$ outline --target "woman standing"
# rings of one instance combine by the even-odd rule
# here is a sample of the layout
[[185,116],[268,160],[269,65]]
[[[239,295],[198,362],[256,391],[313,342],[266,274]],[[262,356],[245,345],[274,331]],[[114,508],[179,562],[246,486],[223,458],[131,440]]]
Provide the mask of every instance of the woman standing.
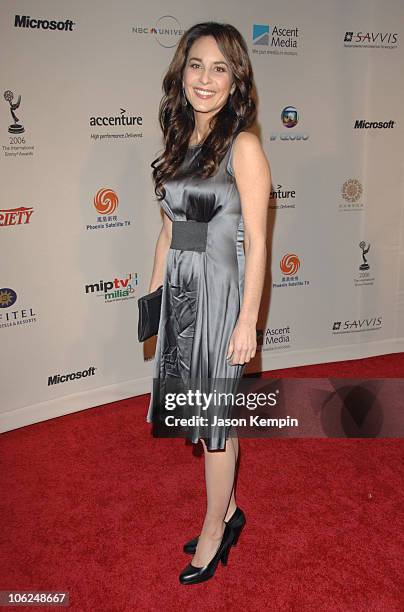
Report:
[[[161,398],[168,380],[185,382],[191,378],[205,381],[226,380],[233,390],[246,365],[256,353],[256,325],[266,269],[266,223],[271,181],[269,165],[257,136],[247,131],[256,119],[256,107],[252,98],[253,74],[245,41],[237,29],[230,25],[208,22],[195,25],[183,34],[163,81],[164,95],[160,107],[159,118],[165,145],[164,153],[152,163],[155,191],[164,211],[162,228],[157,241],[153,271],[148,292],[164,285],[154,370],[154,383],[147,418],[148,422],[158,423],[162,416]],[[187,427],[187,433],[194,444],[201,440],[204,449],[207,509],[200,535],[185,544],[184,551],[193,554],[192,560],[179,575],[182,584],[194,584],[212,577],[220,560],[226,565],[230,547],[236,543],[245,521],[244,513],[236,506],[234,484],[238,453],[238,438],[227,427],[210,425],[207,429],[195,425]]]

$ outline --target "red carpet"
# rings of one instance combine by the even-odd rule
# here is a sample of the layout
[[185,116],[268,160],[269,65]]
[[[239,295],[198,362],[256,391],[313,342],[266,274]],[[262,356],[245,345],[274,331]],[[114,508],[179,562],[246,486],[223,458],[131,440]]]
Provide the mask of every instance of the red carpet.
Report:
[[[228,567],[219,567],[213,579],[201,585],[180,586],[177,575],[190,559],[182,551],[182,542],[197,534],[204,515],[203,458],[192,454],[193,447],[182,440],[152,439],[145,417],[149,396],[145,395],[58,418],[2,434],[1,439],[1,549],[2,553],[0,590],[70,591],[70,611],[190,610],[281,611],[400,611],[404,610],[403,575],[403,442],[397,439],[335,439],[241,440],[241,459],[238,486],[238,502],[247,515],[247,524],[236,547],[231,550]],[[402,377],[404,372],[404,353],[347,362],[273,371],[270,376]]]

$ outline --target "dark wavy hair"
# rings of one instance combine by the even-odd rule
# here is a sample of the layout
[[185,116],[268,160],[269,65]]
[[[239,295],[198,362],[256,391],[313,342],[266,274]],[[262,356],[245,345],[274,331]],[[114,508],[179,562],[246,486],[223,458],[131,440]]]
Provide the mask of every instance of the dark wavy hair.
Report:
[[210,35],[214,37],[221,52],[228,62],[233,75],[235,90],[228,98],[227,103],[210,119],[209,132],[197,156],[197,160],[192,169],[192,174],[205,179],[215,173],[231,142],[238,132],[248,129],[254,123],[257,113],[256,104],[253,98],[253,72],[245,39],[233,25],[214,22],[203,22],[190,27],[182,36],[177,46],[174,56],[164,77],[162,87],[164,92],[159,109],[159,121],[163,134],[165,148],[162,154],[152,162],[152,173],[157,200],[162,200],[165,196],[164,182],[176,175],[185,157],[194,127],[194,111],[190,104],[183,105],[182,78],[190,48],[196,39]]

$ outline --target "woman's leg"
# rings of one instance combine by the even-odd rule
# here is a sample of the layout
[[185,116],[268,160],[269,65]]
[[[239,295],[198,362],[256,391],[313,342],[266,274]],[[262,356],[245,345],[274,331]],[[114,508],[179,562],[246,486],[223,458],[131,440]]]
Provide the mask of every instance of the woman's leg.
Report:
[[[225,526],[224,519],[230,518],[236,507],[234,499],[234,486],[235,472],[238,453],[238,439],[228,438],[226,442],[225,451],[208,451],[205,443],[202,439],[205,459],[205,477],[207,497],[207,511],[194,556],[192,560],[192,565],[199,567],[205,566],[213,557],[220,543]],[[234,509],[230,510],[233,502]]]

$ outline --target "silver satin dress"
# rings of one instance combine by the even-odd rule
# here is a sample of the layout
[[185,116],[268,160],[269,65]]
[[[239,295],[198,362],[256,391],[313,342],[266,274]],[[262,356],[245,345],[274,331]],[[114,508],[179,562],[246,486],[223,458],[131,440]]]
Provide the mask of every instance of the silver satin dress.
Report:
[[[166,412],[162,404],[167,379],[181,380],[185,385],[188,380],[200,380],[212,390],[213,381],[218,380],[220,389],[236,393],[237,383],[244,371],[245,364],[233,365],[226,359],[230,338],[238,318],[244,290],[245,257],[243,248],[244,232],[240,198],[236,184],[232,165],[233,139],[214,176],[204,179],[186,173],[190,165],[199,154],[201,145],[189,146],[181,168],[185,170],[185,175],[170,179],[164,185],[167,194],[160,204],[173,223],[173,229],[205,229],[204,245],[198,250],[197,245],[199,238],[191,233],[189,238],[173,241],[167,255],[164,274],[161,312],[154,364],[153,385],[147,417],[148,422],[155,423],[163,418]],[[226,440],[232,430],[230,426],[219,425],[202,428],[198,424],[186,428],[185,436],[195,443],[202,437],[210,450],[224,449]],[[220,409],[213,408],[219,417],[229,416],[229,406]],[[199,414],[208,416],[209,407]]]

